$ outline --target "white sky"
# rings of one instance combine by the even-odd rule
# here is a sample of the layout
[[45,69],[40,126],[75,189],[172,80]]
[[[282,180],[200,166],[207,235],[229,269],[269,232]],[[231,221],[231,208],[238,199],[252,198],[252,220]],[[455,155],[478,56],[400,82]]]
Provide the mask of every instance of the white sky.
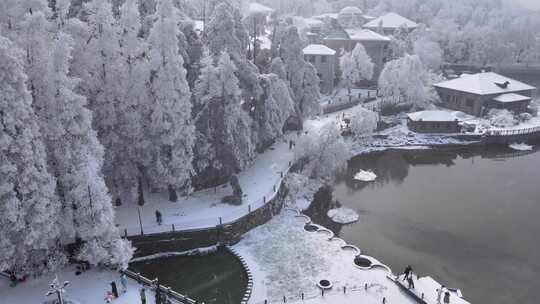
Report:
[[523,6],[531,9],[540,10],[540,0],[511,0],[508,2],[513,2],[515,1],[521,3]]

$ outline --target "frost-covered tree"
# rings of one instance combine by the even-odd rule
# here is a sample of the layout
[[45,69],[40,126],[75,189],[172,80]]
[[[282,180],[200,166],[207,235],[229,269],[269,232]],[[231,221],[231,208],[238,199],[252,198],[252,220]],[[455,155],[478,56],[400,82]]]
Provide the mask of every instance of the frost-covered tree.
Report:
[[385,66],[379,78],[379,88],[383,96],[383,102],[414,104],[412,105],[423,106],[430,99],[427,93],[428,87],[426,83],[426,76],[427,72],[425,68],[417,55],[405,55],[405,57],[388,62]]
[[274,74],[260,75],[261,86],[264,92],[254,107],[252,115],[258,126],[257,132],[258,136],[259,148],[265,147],[275,141],[275,139],[283,135],[283,127],[287,119],[294,114],[294,103],[289,93],[287,83]]
[[302,164],[302,171],[311,178],[318,179],[326,183],[330,183],[333,179],[336,172],[344,167],[351,155],[350,148],[344,140],[339,131],[337,126],[333,123],[328,123],[318,130],[313,130],[300,138],[297,149],[296,160]]
[[180,55],[177,37],[180,31],[175,19],[176,9],[172,4],[171,0],[159,0],[157,6],[157,20],[151,29],[148,41],[150,48],[149,54],[151,75],[150,80],[151,99],[153,104],[150,113],[147,137],[152,141],[148,151],[150,159],[147,175],[154,189],[169,189],[171,199],[175,200],[176,190],[190,191],[191,186],[190,181],[193,168],[192,168],[194,137],[194,127],[191,117],[192,106],[191,101],[191,93],[187,82],[183,59]]
[[351,130],[357,138],[366,138],[372,135],[372,133],[376,130],[378,121],[378,114],[363,107],[356,107],[353,111],[350,120],[350,126]]
[[352,52],[348,52],[342,55],[340,59],[340,66],[342,73],[342,77],[344,80],[348,90],[349,100],[350,102],[352,98],[351,89],[352,85],[359,82],[363,80],[371,80],[373,76],[374,64],[361,43],[357,43],[355,47]]
[[236,77],[239,79],[239,83],[245,99],[256,97],[260,92],[260,88],[258,85],[258,70],[256,66],[248,60],[246,54],[248,39],[248,34],[242,22],[238,9],[226,3],[223,2],[215,7],[205,30],[207,35],[206,39],[209,51],[212,56],[216,57],[220,56],[223,51],[227,51],[232,59],[237,69]]
[[[68,76],[73,42],[70,36],[62,32],[54,34],[48,31],[52,26],[41,11],[28,15],[22,25],[26,52],[26,66],[29,86],[41,131],[43,135],[47,153],[50,172],[56,177],[56,192],[61,203],[61,218],[58,223],[62,230],[62,239],[66,241],[75,240],[82,242],[83,249],[90,241],[95,243],[92,247],[100,252],[84,249],[85,254],[78,255],[80,259],[87,260],[91,259],[96,264],[112,264],[111,260],[122,261],[119,266],[126,267],[131,255],[129,244],[121,240],[114,224],[114,215],[109,194],[102,175],[103,149],[97,138],[97,134],[92,128],[92,116],[89,110],[85,108],[86,99],[75,92],[79,80]],[[42,52],[46,48],[50,52]],[[112,244],[118,247],[113,249]]]
[[443,63],[443,52],[438,43],[433,41],[431,41],[426,38],[422,38],[414,42],[414,54],[418,55],[423,64],[429,69],[435,71],[439,71]]
[[491,125],[498,128],[504,128],[511,127],[518,124],[518,120],[515,117],[513,113],[507,110],[492,109],[488,114],[487,116]]
[[26,87],[26,77],[23,71],[23,63],[17,59],[22,57],[16,51],[16,47],[7,39],[0,36],[0,177],[0,271],[12,270],[19,274],[34,274],[55,269],[65,261],[60,251],[58,240],[60,231],[56,224],[61,206],[54,193],[54,178],[47,172],[46,154],[36,117],[31,105],[32,101],[31,96]]
[[[204,65],[195,91],[197,102],[196,108],[197,130],[197,169],[199,173],[206,172],[211,175],[231,176],[251,163],[254,156],[255,148],[251,131],[251,120],[248,114],[243,110],[238,78],[236,78],[236,68],[228,53],[223,51],[215,65],[211,55],[206,55],[202,61]],[[222,179],[217,178],[214,183]]]
[[279,53],[284,64],[287,75],[287,79],[292,91],[296,110],[299,116],[303,118],[311,117],[320,113],[320,89],[319,85],[320,81],[315,69],[310,63],[305,61],[303,53],[303,45],[295,26],[289,26],[286,30],[280,42]]

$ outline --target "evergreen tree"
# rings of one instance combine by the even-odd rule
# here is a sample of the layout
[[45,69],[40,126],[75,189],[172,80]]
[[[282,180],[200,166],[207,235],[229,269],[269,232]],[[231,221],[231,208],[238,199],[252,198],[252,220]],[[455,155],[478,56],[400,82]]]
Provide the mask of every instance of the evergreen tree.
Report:
[[172,198],[174,191],[181,189],[189,192],[192,167],[194,136],[194,128],[191,118],[192,105],[190,100],[191,95],[187,81],[183,58],[179,55],[178,36],[180,31],[174,17],[177,16],[176,9],[172,4],[171,0],[159,0],[157,6],[157,20],[152,28],[148,39],[150,46],[150,64],[151,76],[150,80],[152,107],[149,120],[148,136],[152,141],[150,148],[150,162],[147,174],[153,188],[160,189],[170,189]]
[[33,274],[55,269],[65,261],[58,247],[59,230],[56,224],[60,205],[54,194],[54,178],[47,172],[46,155],[35,114],[31,106],[31,97],[26,87],[26,77],[23,70],[23,64],[19,60],[20,54],[16,53],[14,45],[7,39],[0,36],[0,202],[0,271],[10,270],[20,274]]

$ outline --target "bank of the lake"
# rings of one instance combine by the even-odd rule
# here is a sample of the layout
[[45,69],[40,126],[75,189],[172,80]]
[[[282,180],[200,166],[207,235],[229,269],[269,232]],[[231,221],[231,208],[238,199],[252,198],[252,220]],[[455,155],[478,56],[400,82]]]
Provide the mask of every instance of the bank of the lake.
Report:
[[[540,244],[538,236],[540,229],[540,189],[537,182],[540,177],[540,152],[519,153],[503,147],[463,148],[424,150],[392,150],[362,155],[351,160],[346,174],[340,177],[334,186],[333,197],[343,205],[356,210],[361,215],[358,223],[344,226],[333,223],[326,217],[326,211],[336,205],[326,200],[314,202],[307,212],[314,221],[328,227],[345,240],[360,247],[365,253],[378,258],[397,272],[409,263],[422,275],[432,275],[436,280],[449,286],[461,288],[466,298],[473,303],[537,303],[536,279],[540,273]],[[352,176],[361,169],[374,171],[378,177],[374,183],[356,182]]]

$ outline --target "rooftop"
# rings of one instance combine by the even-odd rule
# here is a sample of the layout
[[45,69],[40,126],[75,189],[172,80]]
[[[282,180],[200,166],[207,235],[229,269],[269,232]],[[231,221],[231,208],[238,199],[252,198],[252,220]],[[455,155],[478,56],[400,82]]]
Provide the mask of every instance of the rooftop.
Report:
[[268,7],[264,5],[254,2],[253,2],[249,4],[248,11],[249,14],[257,14],[268,15],[274,12],[274,9]]
[[457,111],[435,110],[428,110],[426,111],[422,111],[411,113],[407,115],[410,120],[415,121],[440,122],[463,121],[468,117],[465,113]]
[[418,27],[418,24],[406,18],[395,13],[388,13],[384,15],[374,19],[363,26],[366,28],[377,29],[381,23],[383,28],[391,28],[396,29],[404,25],[411,29]]
[[321,55],[332,56],[336,54],[336,51],[324,45],[318,44],[311,44],[306,47],[303,50],[304,55]]
[[363,15],[363,14],[362,10],[357,7],[353,6],[346,6],[348,7],[344,7],[339,13],[340,14],[352,14]]
[[520,101],[528,101],[532,99],[531,97],[525,96],[519,94],[513,93],[506,93],[508,94],[503,94],[496,97],[493,100],[503,103],[517,102]]
[[347,29],[346,31],[348,35],[349,35],[351,40],[362,41],[388,41],[392,40],[390,38],[377,33],[371,30],[367,29]]
[[485,73],[469,74],[465,74],[458,78],[451,80],[442,82],[434,85],[435,87],[448,89],[470,93],[480,95],[502,94],[522,91],[535,90],[536,88],[527,84],[518,81],[498,74],[493,72],[483,72]]

